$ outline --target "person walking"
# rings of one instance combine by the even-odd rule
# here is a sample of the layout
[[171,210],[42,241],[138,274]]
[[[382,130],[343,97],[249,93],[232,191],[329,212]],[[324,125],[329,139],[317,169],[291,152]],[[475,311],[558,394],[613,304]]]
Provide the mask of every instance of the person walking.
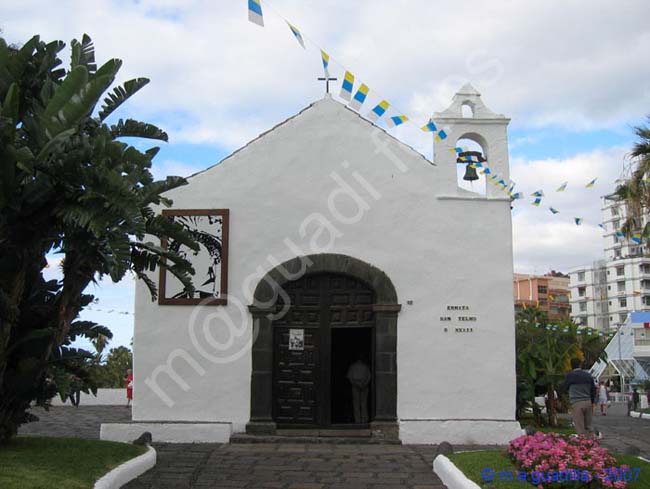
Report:
[[81,379],[73,373],[70,377],[70,392],[69,396],[71,404],[76,407],[78,407],[80,403]]
[[604,381],[600,381],[597,392],[598,403],[600,407],[600,411],[602,416],[606,416],[607,408],[609,400],[609,393]]
[[129,407],[133,398],[133,374],[131,369],[127,369],[127,374],[125,378],[125,382],[127,402],[126,407]]
[[572,371],[566,375],[563,385],[563,389],[569,393],[569,397],[572,408],[572,416],[575,428],[578,435],[593,436],[592,423],[592,406],[595,402],[597,389],[594,380],[590,374],[581,368],[582,360],[575,358],[571,360]]
[[369,385],[371,378],[371,372],[367,365],[359,358],[350,366],[347,373],[347,377],[352,387],[353,415],[355,423],[360,424],[368,423],[368,408],[367,404]]
[[631,395],[632,403],[632,410],[637,411],[639,411],[640,399],[640,395],[639,395],[637,387],[634,387]]

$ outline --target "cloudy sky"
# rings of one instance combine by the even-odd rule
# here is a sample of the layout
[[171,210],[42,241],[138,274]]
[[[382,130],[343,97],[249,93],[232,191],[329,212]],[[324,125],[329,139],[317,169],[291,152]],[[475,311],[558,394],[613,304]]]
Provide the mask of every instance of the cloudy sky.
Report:
[[[115,116],[134,117],[161,125],[170,135],[170,141],[157,156],[154,171],[160,177],[170,174],[187,175],[213,164],[265,130],[322,97],[320,46],[331,55],[330,72],[341,79],[346,68],[371,89],[366,106],[384,98],[417,123],[425,123],[433,112],[445,109],[457,89],[470,80],[493,111],[510,116],[509,136],[512,179],[527,198],[516,203],[513,222],[515,271],[541,273],[554,269],[564,271],[602,256],[600,221],[601,196],[613,191],[615,179],[621,177],[634,136],[633,129],[650,111],[650,32],[647,1],[558,0],[426,1],[262,0],[266,26],[262,28],[247,21],[247,0],[108,0],[51,2],[27,0],[22,2],[4,2],[0,7],[0,28],[8,42],[20,44],[36,33],[46,40],[79,38],[86,32],[93,38],[100,63],[113,56],[124,60],[120,81],[142,75],[152,82]],[[91,291],[99,297],[98,311],[84,313],[87,317],[108,325],[116,332],[112,346],[131,342],[132,316],[117,313],[133,311],[133,281],[129,280],[116,285],[105,283]],[[407,124],[390,132],[431,158],[432,137]],[[304,51],[292,36],[284,19],[300,28],[308,44]],[[547,193],[542,207],[530,206],[530,193],[541,188]],[[564,181],[570,182],[565,193],[554,192]],[[595,188],[585,189],[585,183],[597,177]],[[583,217],[584,225],[575,226],[573,217]],[[555,216],[548,211],[549,204],[561,211]],[[47,273],[56,274],[57,257]]]

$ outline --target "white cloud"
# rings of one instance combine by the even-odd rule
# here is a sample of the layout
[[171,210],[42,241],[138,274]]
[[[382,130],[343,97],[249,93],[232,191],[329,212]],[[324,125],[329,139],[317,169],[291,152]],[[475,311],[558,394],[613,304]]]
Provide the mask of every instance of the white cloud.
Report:
[[[552,269],[566,271],[571,268],[587,264],[604,257],[601,228],[597,227],[601,220],[602,197],[614,191],[614,181],[621,174],[622,162],[627,150],[620,146],[581,154],[565,159],[528,160],[516,158],[512,163],[511,177],[517,184],[516,190],[524,192],[526,200],[516,201],[513,222],[514,263],[516,271],[544,273]],[[536,207],[531,204],[533,191],[542,189],[545,195],[540,206]],[[593,188],[589,189],[584,186],[595,177],[599,178]],[[555,191],[564,181],[568,181],[567,189],[563,192]],[[582,226],[575,225],[574,217],[584,218]],[[550,205],[561,212],[554,215],[549,211]]]
[[[519,124],[536,126],[554,124],[573,129],[615,126],[642,117],[650,104],[650,90],[640,80],[650,79],[650,66],[643,62],[650,47],[650,31],[646,24],[647,5],[644,0],[631,0],[623,3],[582,0],[557,5],[539,0],[523,2],[467,0],[453,3],[344,1],[306,2],[279,0],[265,6],[265,29],[247,22],[245,2],[178,0],[127,2],[117,0],[44,2],[35,0],[1,6],[0,26],[11,41],[23,41],[36,31],[48,39],[70,39],[88,31],[93,37],[100,57],[116,56],[125,60],[122,77],[149,76],[153,82],[129,104],[140,117],[161,122],[175,141],[212,142],[234,149],[322,95],[322,86],[314,79],[322,73],[319,52],[311,46],[304,52],[273,9],[280,11],[302,30],[306,38],[314,39],[332,55],[331,71],[342,78],[341,62],[370,86],[373,99],[380,94],[419,122],[448,105],[451,94],[466,80],[472,80],[484,94],[489,106],[514,118]],[[424,136],[416,133],[407,142],[417,147]]]
[[167,160],[159,161],[154,159],[151,170],[152,174],[155,179],[163,179],[169,175],[181,176],[182,177],[187,177],[198,171],[203,169],[181,162],[173,160]]

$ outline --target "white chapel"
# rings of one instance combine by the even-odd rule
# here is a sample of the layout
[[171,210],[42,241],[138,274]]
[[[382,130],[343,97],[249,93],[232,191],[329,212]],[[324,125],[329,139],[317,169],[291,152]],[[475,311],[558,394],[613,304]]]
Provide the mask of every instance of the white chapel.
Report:
[[[172,240],[161,244],[183,252],[195,267],[194,292],[188,293],[167,270],[150,274],[159,287],[159,298],[153,302],[144,284],[137,284],[134,344],[134,397],[131,423],[102,425],[103,439],[132,440],[145,431],[152,432],[154,441],[225,442],[249,437],[308,435],[326,436],[352,430],[358,436],[409,443],[504,443],[522,433],[515,416],[515,347],[511,213],[511,197],[497,186],[486,184],[477,193],[459,187],[457,141],[468,138],[480,147],[481,160],[507,181],[509,173],[507,130],[509,119],[488,109],[475,89],[468,83],[454,96],[450,107],[431,116],[436,125],[446,128],[448,138],[434,141],[434,162],[426,158],[350,108],[327,95],[274,127],[215,165],[188,178],[188,184],[165,194],[174,204],[159,211],[185,226],[200,244],[200,251],[184,250]],[[351,366],[356,363],[367,378],[359,385],[354,384]]]

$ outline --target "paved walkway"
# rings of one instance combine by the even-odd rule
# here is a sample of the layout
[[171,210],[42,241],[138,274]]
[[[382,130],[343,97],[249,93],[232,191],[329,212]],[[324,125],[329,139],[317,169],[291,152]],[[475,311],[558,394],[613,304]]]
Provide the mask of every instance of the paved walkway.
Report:
[[47,411],[42,408],[35,408],[30,411],[39,417],[39,421],[22,425],[19,430],[19,436],[53,436],[94,439],[99,439],[100,427],[101,423],[131,422],[131,409],[124,406],[82,406],[77,408],[70,406],[54,406]]
[[[177,445],[157,444],[158,463],[155,468],[124,487],[128,489],[199,489],[203,488],[308,489],[440,489],[445,487],[430,469],[436,447],[409,445],[361,445],[287,444],[201,444]],[[122,422],[130,420],[130,410],[122,406],[82,406],[78,408],[70,407],[52,407],[48,413],[39,408],[32,411],[42,420],[22,426],[19,435],[64,436],[98,439],[101,422]],[[613,408],[607,417],[598,416],[594,417],[594,426],[604,434],[601,444],[617,452],[623,452],[630,446],[636,446],[644,458],[650,458],[650,421],[630,418],[622,414],[624,410]]]
[[155,468],[124,487],[126,489],[194,489],[204,488],[219,489],[223,488],[288,489],[441,489],[445,487],[432,471],[431,464],[435,450],[431,447],[390,445],[264,444],[230,444],[226,445],[158,445],[158,462]]
[[627,447],[637,447],[640,451],[640,455],[647,459],[650,459],[650,420],[627,417],[627,406],[623,404],[613,404],[609,410],[607,416],[598,415],[594,417],[593,422],[594,428],[603,434],[600,444],[617,453],[624,453]]

